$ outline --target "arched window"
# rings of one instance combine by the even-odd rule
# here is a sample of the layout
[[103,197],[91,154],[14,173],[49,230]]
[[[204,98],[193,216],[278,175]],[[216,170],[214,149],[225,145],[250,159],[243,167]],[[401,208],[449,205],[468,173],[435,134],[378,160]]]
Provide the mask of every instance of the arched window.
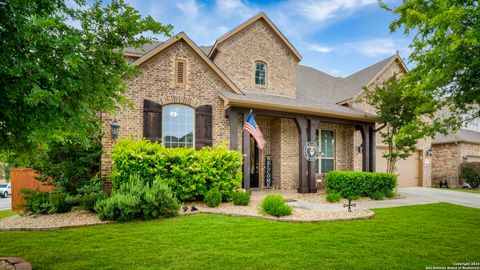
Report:
[[162,120],[162,141],[165,147],[194,147],[194,142],[195,114],[195,110],[188,106],[180,104],[171,104],[163,107]]
[[265,63],[263,62],[258,61],[256,62],[255,63],[255,84],[258,85],[266,85],[266,76],[267,68]]

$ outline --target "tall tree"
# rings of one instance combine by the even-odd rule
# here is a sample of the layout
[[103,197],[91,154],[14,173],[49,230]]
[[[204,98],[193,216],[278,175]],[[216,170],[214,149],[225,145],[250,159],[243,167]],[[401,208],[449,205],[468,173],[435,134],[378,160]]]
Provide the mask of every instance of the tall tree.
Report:
[[432,136],[438,125],[438,121],[431,120],[437,107],[432,106],[430,95],[418,95],[414,96],[408,95],[404,95],[407,85],[404,77],[393,76],[389,80],[382,84],[371,89],[365,88],[366,100],[374,109],[379,121],[384,124],[377,130],[379,131],[383,142],[389,148],[383,157],[387,159],[387,172],[392,173],[396,172],[395,166],[398,160],[407,158],[413,154],[416,150],[416,146],[419,140],[427,136]]
[[43,147],[52,139],[60,140],[75,137],[88,139],[98,128],[97,116],[101,112],[112,112],[118,104],[126,103],[122,94],[126,91],[125,80],[137,74],[137,70],[125,61],[123,51],[126,46],[140,47],[151,39],[146,36],[147,31],[155,34],[170,35],[173,26],[159,23],[149,16],[143,18],[138,11],[126,4],[121,0],[112,0],[107,4],[97,1],[90,5],[83,0],[68,1],[60,0],[0,0],[0,104],[0,151],[12,154],[28,153]]
[[[405,94],[414,96],[421,92],[431,93],[435,100],[442,100],[444,103],[436,103],[439,107],[447,105],[451,111],[461,114],[468,113],[475,117],[480,116],[480,56],[480,8],[478,0],[405,0],[401,5],[395,8],[389,8],[383,2],[379,1],[381,6],[399,17],[391,23],[390,28],[392,32],[403,29],[405,35],[413,34],[413,40],[410,46],[412,50],[409,60],[416,63],[416,67],[411,70],[408,76],[411,86]],[[458,124],[459,119],[454,116],[448,119]]]

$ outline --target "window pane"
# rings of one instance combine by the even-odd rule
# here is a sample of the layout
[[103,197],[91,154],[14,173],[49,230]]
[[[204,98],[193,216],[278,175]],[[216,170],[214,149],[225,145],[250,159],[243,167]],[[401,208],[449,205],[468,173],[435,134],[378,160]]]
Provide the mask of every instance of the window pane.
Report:
[[188,106],[177,104],[171,104],[173,105],[168,105],[163,108],[162,119],[162,131],[163,143],[165,147],[193,147],[194,141],[193,130],[194,132],[194,121],[195,113],[194,109]]
[[334,140],[334,131],[328,130],[322,130],[321,133],[321,145],[320,145],[322,153],[323,153],[323,157],[327,157],[334,158],[335,149]]
[[265,85],[266,69],[266,65],[263,63],[257,62],[255,65],[255,83],[259,85]]
[[321,162],[321,173],[327,173],[333,170],[334,170],[334,159],[322,159]]

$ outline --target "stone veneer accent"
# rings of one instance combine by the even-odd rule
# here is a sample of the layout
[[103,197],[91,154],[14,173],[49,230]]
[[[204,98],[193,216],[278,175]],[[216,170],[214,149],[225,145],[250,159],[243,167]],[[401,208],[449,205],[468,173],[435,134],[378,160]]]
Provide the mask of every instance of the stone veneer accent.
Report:
[[[102,139],[104,150],[102,157],[102,175],[108,174],[112,169],[110,155],[114,142],[112,138],[110,124],[115,117],[120,124],[119,139],[130,137],[141,139],[143,135],[143,100],[148,99],[164,105],[174,103],[180,103],[194,107],[207,104],[212,104],[213,140],[215,146],[229,141],[229,131],[228,120],[225,116],[223,102],[216,92],[220,89],[229,89],[203,60],[185,42],[181,40],[171,46],[145,62],[138,69],[143,73],[128,83],[129,90],[126,96],[133,106],[133,110],[127,106],[120,107],[114,116],[102,114],[103,126],[105,134]],[[174,77],[174,59],[186,59],[187,82],[185,88],[176,88]]]
[[433,154],[432,159],[432,186],[436,186],[440,183],[438,182],[448,180],[451,187],[457,187],[465,183],[460,178],[460,165],[464,162],[463,157],[466,156],[480,156],[480,145],[471,143],[460,142],[458,143],[454,143],[436,144],[432,145]]
[[[298,62],[289,49],[267,24],[263,19],[255,22],[238,33],[234,35],[217,46],[218,51],[213,60],[216,65],[242,90],[264,92],[281,95],[292,96],[296,96],[296,66]],[[259,86],[255,84],[255,61],[261,61],[267,64],[267,82],[265,86]]]

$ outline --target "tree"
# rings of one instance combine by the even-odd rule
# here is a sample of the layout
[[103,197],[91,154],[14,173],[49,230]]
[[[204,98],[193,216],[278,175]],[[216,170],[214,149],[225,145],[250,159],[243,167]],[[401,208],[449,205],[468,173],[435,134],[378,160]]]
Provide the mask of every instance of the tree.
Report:
[[430,93],[435,100],[444,101],[436,104],[438,109],[446,106],[455,113],[448,120],[457,126],[467,119],[463,119],[457,115],[468,113],[474,118],[480,116],[480,59],[480,7],[478,1],[470,0],[405,0],[401,5],[393,9],[388,7],[381,1],[379,5],[399,16],[391,24],[389,29],[393,32],[403,28],[405,35],[413,34],[413,40],[410,46],[412,50],[409,60],[416,63],[416,67],[411,70],[407,76],[411,86],[406,94],[414,96],[419,92]]
[[48,142],[55,140],[59,141],[71,138],[88,140],[91,134],[95,133],[99,126],[98,115],[103,112],[113,112],[118,104],[125,104],[126,80],[139,72],[125,61],[123,53],[125,46],[140,47],[152,39],[145,36],[146,31],[156,34],[170,35],[173,26],[160,24],[149,17],[141,17],[139,12],[120,0],[112,0],[108,5],[97,1],[90,5],[86,4],[85,0],[75,0],[74,7],[68,6],[64,0],[37,0],[33,1],[15,0],[0,0],[0,82],[0,151],[11,156],[24,154],[31,160],[35,158],[37,151],[48,147]]
[[372,89],[365,88],[366,100],[374,109],[377,115],[379,122],[383,123],[382,127],[379,131],[383,142],[389,148],[383,157],[387,159],[387,173],[394,173],[396,162],[401,159],[405,159],[413,154],[416,150],[416,146],[419,140],[427,136],[431,136],[435,131],[435,127],[439,125],[438,121],[432,120],[433,114],[437,108],[432,104],[430,96],[417,94],[416,96],[408,95],[404,95],[407,85],[404,77],[393,76],[383,84]]

